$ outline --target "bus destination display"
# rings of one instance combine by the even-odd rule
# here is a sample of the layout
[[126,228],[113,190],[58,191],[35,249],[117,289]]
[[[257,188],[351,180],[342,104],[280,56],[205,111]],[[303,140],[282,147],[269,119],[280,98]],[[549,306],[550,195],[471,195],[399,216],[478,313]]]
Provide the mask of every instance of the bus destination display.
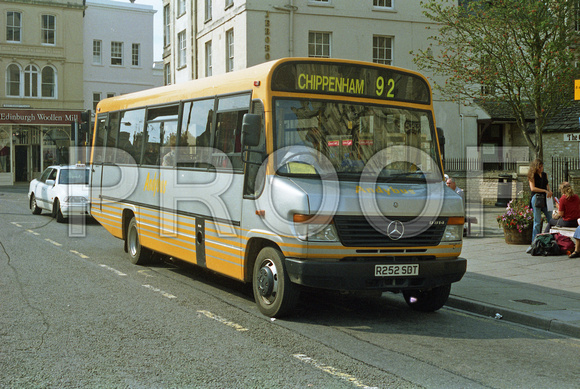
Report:
[[429,88],[426,82],[417,75],[400,72],[394,69],[375,68],[353,64],[304,63],[290,62],[282,65],[274,72],[271,89],[279,91],[328,94],[334,94],[410,102],[429,104],[430,100]]

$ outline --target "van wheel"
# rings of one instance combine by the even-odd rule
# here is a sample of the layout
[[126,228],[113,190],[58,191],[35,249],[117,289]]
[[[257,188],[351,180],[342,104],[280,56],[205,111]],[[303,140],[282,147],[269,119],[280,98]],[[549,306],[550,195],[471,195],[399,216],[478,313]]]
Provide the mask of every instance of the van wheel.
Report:
[[444,306],[448,299],[452,285],[448,284],[430,289],[431,290],[419,290],[403,291],[403,295],[406,302],[413,310],[424,312],[433,312]]
[[65,219],[63,215],[60,207],[60,203],[58,199],[55,199],[54,203],[53,204],[52,216],[55,218],[58,223],[64,223],[65,221]]
[[252,280],[254,297],[260,311],[265,315],[271,317],[280,317],[289,313],[294,307],[298,300],[300,292],[298,286],[292,283],[289,279],[284,266],[284,257],[281,251],[272,247],[265,247],[258,254],[254,267]]
[[42,210],[42,209],[37,206],[37,204],[36,199],[34,194],[31,195],[30,204],[30,208],[32,212],[32,214],[37,215],[41,214]]
[[142,246],[141,247],[138,231],[136,219],[137,218],[133,217],[130,222],[127,229],[126,240],[127,247],[131,263],[138,265],[144,265],[148,264],[151,259],[152,255],[152,251]]

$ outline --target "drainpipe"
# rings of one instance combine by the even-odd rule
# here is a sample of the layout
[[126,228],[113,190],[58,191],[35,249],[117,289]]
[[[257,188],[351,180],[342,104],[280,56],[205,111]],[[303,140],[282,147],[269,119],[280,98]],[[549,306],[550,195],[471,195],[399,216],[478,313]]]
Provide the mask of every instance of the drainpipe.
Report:
[[289,13],[289,56],[292,57],[294,56],[294,39],[293,35],[294,13],[299,9],[294,4],[294,0],[289,0],[290,3],[285,5],[282,7],[274,6],[273,8],[277,10],[283,11]]

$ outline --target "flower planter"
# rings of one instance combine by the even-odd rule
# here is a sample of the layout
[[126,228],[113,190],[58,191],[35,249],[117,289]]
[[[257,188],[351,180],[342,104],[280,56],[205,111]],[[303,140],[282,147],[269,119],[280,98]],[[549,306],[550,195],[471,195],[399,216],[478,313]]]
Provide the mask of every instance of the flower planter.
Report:
[[518,229],[506,229],[504,226],[504,236],[506,244],[523,245],[530,245],[532,241],[532,227],[526,228],[519,232]]

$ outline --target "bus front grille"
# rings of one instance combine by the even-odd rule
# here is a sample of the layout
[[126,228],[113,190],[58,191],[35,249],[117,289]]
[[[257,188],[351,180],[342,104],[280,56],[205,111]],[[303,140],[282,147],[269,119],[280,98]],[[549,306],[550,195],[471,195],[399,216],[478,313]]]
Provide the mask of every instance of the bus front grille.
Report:
[[[447,222],[447,218],[420,218],[416,220],[409,217],[388,217],[388,220],[384,218],[370,217],[368,219],[363,216],[334,216],[334,222],[341,242],[344,246],[355,247],[397,247],[420,246],[434,246],[439,244],[443,235]],[[402,222],[404,229],[402,237],[398,239],[392,239],[387,235],[387,231],[389,224],[394,221]]]

